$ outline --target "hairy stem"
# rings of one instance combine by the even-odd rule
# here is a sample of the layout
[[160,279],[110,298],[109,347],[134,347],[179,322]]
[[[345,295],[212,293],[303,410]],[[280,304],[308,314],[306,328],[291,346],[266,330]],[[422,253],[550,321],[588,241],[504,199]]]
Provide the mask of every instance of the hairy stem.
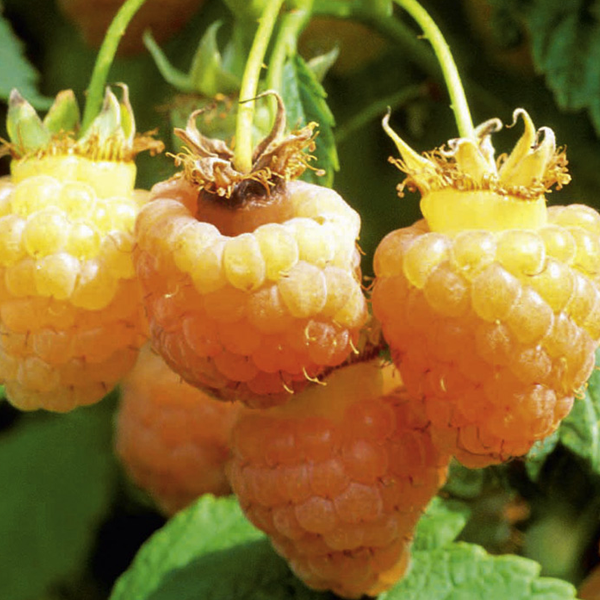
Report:
[[451,100],[452,107],[459,132],[462,137],[474,137],[474,129],[465,93],[457,68],[448,45],[439,29],[433,20],[423,7],[415,0],[394,0],[394,2],[409,13],[422,29],[425,36],[430,42],[441,67]]
[[119,43],[129,23],[140,7],[144,4],[145,0],[126,0],[115,16],[108,29],[98,54],[87,91],[87,97],[82,122],[82,132],[83,134],[101,110],[106,82]]
[[268,89],[281,93],[284,67],[287,58],[294,55],[296,51],[298,37],[310,17],[310,9],[301,8],[288,12],[283,16],[279,30],[276,38],[274,44],[268,71],[266,84]]
[[243,173],[250,172],[252,165],[252,131],[255,103],[254,99],[257,95],[258,85],[265,55],[274,27],[277,17],[284,0],[268,0],[253,42],[243,75],[240,92],[240,102],[236,122],[236,139],[233,162],[237,170]]

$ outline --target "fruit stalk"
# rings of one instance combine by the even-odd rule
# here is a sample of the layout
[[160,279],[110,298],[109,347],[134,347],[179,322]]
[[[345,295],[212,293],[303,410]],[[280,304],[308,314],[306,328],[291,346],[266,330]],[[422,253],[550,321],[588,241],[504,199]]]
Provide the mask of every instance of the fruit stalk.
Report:
[[407,11],[423,30],[425,36],[431,44],[441,67],[451,100],[451,104],[459,132],[461,137],[468,138],[474,138],[474,128],[464,90],[457,68],[449,48],[440,30],[425,9],[415,0],[394,0],[400,7]]
[[264,58],[277,17],[284,0],[269,0],[262,15],[247,62],[242,81],[240,93],[240,103],[236,123],[236,140],[233,163],[237,170],[243,173],[249,173],[252,167],[252,125],[254,114],[254,99],[257,94],[259,80]]
[[[310,18],[310,12],[311,6],[306,6],[286,13],[282,20],[274,45],[267,75],[266,84],[268,89],[277,91],[281,91],[282,86],[283,72],[287,58],[295,54],[298,37]],[[306,4],[312,5],[312,1]]]
[[92,74],[89,85],[86,91],[87,99],[82,120],[82,132],[86,131],[94,119],[99,113],[102,105],[105,87],[109,71],[114,59],[118,45],[129,23],[140,7],[144,4],[146,0],[127,0],[119,10],[110,25],[98,54]]

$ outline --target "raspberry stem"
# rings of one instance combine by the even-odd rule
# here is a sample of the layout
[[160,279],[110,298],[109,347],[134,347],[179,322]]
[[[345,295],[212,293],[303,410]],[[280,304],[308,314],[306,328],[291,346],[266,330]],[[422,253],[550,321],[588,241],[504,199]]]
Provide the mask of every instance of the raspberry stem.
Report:
[[233,162],[237,170],[243,173],[249,173],[252,167],[252,127],[255,104],[254,100],[257,94],[259,80],[264,58],[277,17],[284,0],[268,0],[259,24],[249,55],[244,72],[240,92],[240,103],[236,120],[236,139]]
[[394,0],[400,7],[407,11],[423,30],[425,36],[429,41],[440,64],[449,93],[452,107],[459,132],[462,137],[474,137],[474,128],[464,90],[457,68],[448,45],[439,29],[427,11],[415,0]]
[[298,36],[310,18],[311,2],[304,7],[300,7],[288,12],[283,16],[279,30],[274,43],[268,70],[266,84],[268,89],[281,92],[284,68],[287,58],[294,55],[296,52]]
[[140,7],[144,4],[145,0],[126,0],[115,16],[108,29],[96,59],[89,85],[86,91],[87,97],[82,122],[81,133],[84,134],[94,119],[100,112],[103,103],[104,91],[109,71],[115,56],[118,45],[129,23]]

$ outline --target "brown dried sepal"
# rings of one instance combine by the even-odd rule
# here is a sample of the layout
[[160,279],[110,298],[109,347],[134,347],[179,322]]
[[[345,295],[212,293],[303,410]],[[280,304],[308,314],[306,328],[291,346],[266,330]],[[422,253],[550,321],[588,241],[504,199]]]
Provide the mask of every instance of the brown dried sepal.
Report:
[[242,202],[247,190],[251,189],[253,194],[268,197],[275,186],[280,182],[296,179],[309,167],[308,162],[314,158],[310,153],[315,150],[316,123],[310,123],[301,129],[284,136],[285,124],[285,109],[280,97],[272,92],[267,92],[276,96],[278,103],[278,109],[274,125],[271,131],[254,150],[251,171],[246,173],[237,170],[233,162],[234,152],[223,140],[205,137],[197,128],[196,119],[205,109],[194,111],[190,116],[185,129],[175,128],[174,132],[184,143],[183,151],[174,156],[176,164],[183,167],[183,175],[190,182],[197,187],[198,191],[218,196],[228,204],[237,205]]

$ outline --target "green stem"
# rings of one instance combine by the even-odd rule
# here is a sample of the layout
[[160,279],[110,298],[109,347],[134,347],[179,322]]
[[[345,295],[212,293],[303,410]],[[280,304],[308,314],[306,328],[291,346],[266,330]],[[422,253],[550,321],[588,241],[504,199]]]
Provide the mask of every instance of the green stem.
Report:
[[423,7],[415,0],[394,0],[394,2],[409,13],[422,29],[426,37],[430,42],[440,64],[449,93],[455,118],[459,132],[462,137],[474,137],[474,129],[466,97],[458,71],[449,48],[441,32],[433,20]]
[[255,103],[254,99],[257,95],[258,85],[265,55],[276,20],[284,0],[268,0],[262,16],[259,21],[259,25],[250,52],[242,80],[240,92],[240,102],[236,119],[236,140],[234,152],[233,163],[237,170],[243,173],[249,173],[252,167],[252,128]]
[[107,77],[113,62],[119,42],[124,34],[129,23],[140,7],[144,4],[145,0],[126,0],[115,16],[108,29],[101,47],[98,53],[95,64],[87,91],[87,97],[82,122],[81,132],[84,133],[101,109]]
[[282,19],[277,36],[275,40],[267,74],[267,79],[266,81],[267,89],[281,92],[285,63],[288,57],[294,55],[296,51],[298,37],[310,17],[310,10],[302,9],[296,9],[285,14]]

